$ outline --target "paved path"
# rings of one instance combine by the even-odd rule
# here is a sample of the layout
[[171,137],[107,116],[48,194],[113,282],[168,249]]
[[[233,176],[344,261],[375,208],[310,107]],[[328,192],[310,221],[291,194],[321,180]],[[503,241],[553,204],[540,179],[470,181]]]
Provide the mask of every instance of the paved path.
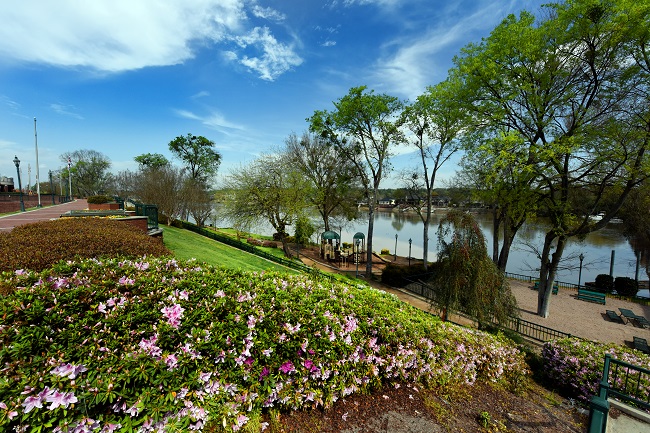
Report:
[[87,201],[84,199],[79,199],[63,204],[46,206],[39,208],[34,208],[30,209],[25,212],[21,212],[4,216],[0,216],[0,232],[10,231],[12,229],[17,226],[41,221],[45,221],[58,218],[63,214],[71,210],[83,210],[88,208]]

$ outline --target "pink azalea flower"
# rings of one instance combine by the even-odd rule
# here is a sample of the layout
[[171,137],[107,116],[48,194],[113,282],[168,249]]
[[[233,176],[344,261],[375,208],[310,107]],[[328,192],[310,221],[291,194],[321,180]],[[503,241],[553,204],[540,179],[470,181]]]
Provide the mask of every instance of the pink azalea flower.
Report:
[[28,396],[22,404],[23,407],[25,408],[24,413],[29,413],[32,409],[37,408],[42,408],[42,403],[43,403],[40,397],[36,396]]
[[286,374],[290,374],[290,373],[295,371],[295,368],[293,364],[289,361],[287,361],[279,368],[281,372],[285,373]]

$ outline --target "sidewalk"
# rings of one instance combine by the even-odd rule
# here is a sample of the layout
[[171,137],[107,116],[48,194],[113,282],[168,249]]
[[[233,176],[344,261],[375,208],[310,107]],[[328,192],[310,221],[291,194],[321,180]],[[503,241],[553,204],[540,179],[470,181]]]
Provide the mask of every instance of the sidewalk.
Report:
[[63,214],[72,210],[83,210],[88,208],[86,199],[79,199],[63,204],[46,206],[39,208],[33,208],[26,211],[0,217],[0,232],[10,231],[17,226],[41,221],[45,221],[59,218]]

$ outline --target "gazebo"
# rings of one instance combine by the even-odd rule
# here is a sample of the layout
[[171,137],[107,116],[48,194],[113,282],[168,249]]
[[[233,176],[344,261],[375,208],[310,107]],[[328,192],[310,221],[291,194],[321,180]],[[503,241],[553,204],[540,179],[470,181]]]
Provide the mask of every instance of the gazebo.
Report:
[[[337,258],[337,251],[340,256],[340,235],[336,232],[327,230],[321,234],[321,249],[320,253],[322,258],[328,259],[328,260]],[[332,243],[335,239],[337,244]]]
[[362,252],[366,251],[365,250],[365,235],[361,232],[357,232],[353,237],[353,247],[354,261],[357,262],[361,261],[362,257]]

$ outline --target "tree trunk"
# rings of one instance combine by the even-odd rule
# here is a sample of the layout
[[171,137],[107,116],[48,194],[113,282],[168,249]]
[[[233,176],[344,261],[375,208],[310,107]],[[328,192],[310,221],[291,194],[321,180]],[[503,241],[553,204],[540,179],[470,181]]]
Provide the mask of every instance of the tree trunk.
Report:
[[365,274],[367,279],[370,280],[372,276],[372,261],[373,257],[372,250],[372,241],[374,226],[374,199],[369,205],[369,217],[367,239],[367,244],[366,242],[367,252],[366,272]]
[[428,267],[428,245],[429,235],[428,237],[429,230],[429,226],[431,218],[432,210],[432,205],[431,194],[430,189],[428,189],[427,206],[424,222],[423,235],[423,263],[424,271],[427,271]]
[[[540,272],[540,278],[538,296],[538,309],[537,314],[541,317],[546,318],[549,316],[551,293],[552,295],[552,286],[556,276],[558,266],[560,262],[566,242],[566,236],[557,236],[552,233],[547,233],[542,253]],[[552,242],[557,238],[557,246],[555,252],[551,254]]]
[[493,211],[493,234],[492,251],[492,259],[495,264],[498,264],[499,258],[499,239],[500,219],[498,215],[498,208],[495,204]]

